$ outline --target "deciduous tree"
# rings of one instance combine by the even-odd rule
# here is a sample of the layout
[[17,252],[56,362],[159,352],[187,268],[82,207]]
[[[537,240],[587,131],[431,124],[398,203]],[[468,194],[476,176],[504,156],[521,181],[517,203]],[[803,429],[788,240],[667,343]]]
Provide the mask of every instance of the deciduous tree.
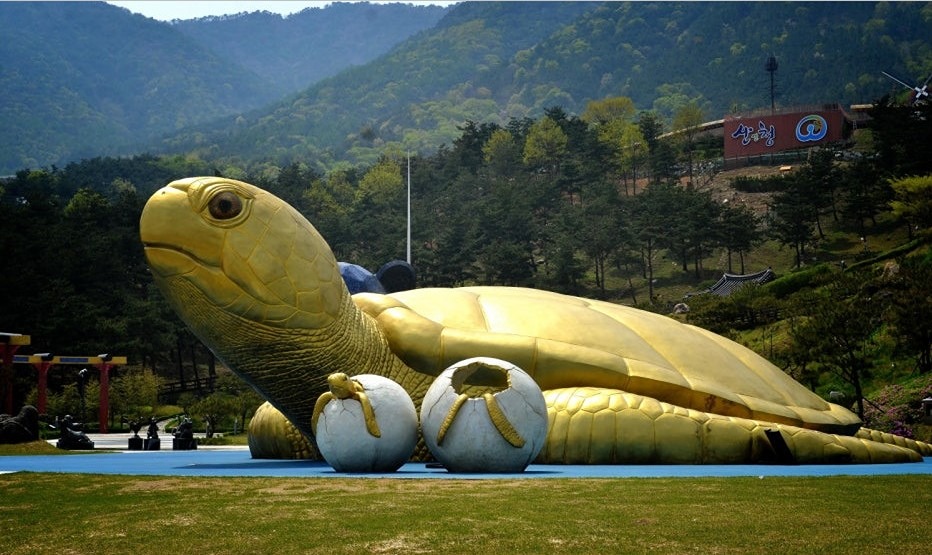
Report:
[[864,380],[869,377],[879,348],[875,338],[881,322],[882,302],[860,288],[869,276],[846,273],[838,275],[828,286],[801,301],[801,323],[790,330],[791,339],[798,344],[800,349],[805,349],[813,361],[830,370],[852,387],[856,398],[858,415],[863,419],[864,411]]
[[703,114],[701,109],[695,102],[691,102],[675,110],[673,121],[673,130],[679,132],[679,137],[683,152],[685,156],[690,187],[693,183],[693,153],[696,137],[699,132],[699,127],[703,122]]
[[913,227],[920,229],[925,229],[932,226],[932,175],[901,178],[891,181],[890,185],[895,199],[890,203],[894,214],[904,219]]
[[762,237],[760,226],[761,220],[753,210],[745,205],[736,205],[732,203],[727,203],[722,206],[718,222],[721,244],[726,250],[728,269],[729,274],[733,272],[732,255],[736,252],[739,257],[741,274],[745,274],[745,256]]
[[567,150],[567,136],[554,120],[545,116],[530,128],[525,144],[523,158],[524,163],[555,177],[559,171],[561,161]]
[[771,232],[781,243],[792,247],[795,251],[795,266],[800,267],[804,259],[806,247],[812,241],[817,215],[817,210],[806,196],[804,182],[793,175],[786,177],[786,186],[784,190],[774,195],[770,204],[770,210],[768,214],[768,226]]
[[923,258],[915,257],[907,258],[898,265],[898,270],[891,276],[888,286],[892,293],[889,297],[889,303],[886,315],[898,340],[898,347],[915,357],[917,370],[921,373],[929,373],[932,369],[932,320],[929,316],[932,312],[932,257],[928,256]]

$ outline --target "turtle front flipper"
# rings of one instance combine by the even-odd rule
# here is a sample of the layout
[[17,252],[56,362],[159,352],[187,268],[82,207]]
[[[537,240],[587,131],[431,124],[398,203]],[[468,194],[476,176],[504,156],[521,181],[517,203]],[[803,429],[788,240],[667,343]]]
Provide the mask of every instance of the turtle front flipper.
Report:
[[279,411],[269,403],[265,401],[257,410],[250,422],[247,430],[250,453],[253,458],[260,459],[305,459],[318,460],[322,459],[316,447]]
[[831,463],[895,463],[921,461],[921,453],[907,447],[856,437],[835,435],[787,425],[708,413],[676,406],[648,397],[617,390],[588,387],[545,390],[549,422],[547,440],[536,462],[551,464],[709,464],[794,463],[808,464]]
[[[485,403],[491,422],[506,441],[514,447],[520,448],[524,446],[525,441],[511,423],[500,407],[494,395],[486,391],[481,397]],[[463,393],[458,395],[452,406],[443,421],[437,434],[436,443],[441,445],[446,434],[463,404],[470,398],[467,394]]]

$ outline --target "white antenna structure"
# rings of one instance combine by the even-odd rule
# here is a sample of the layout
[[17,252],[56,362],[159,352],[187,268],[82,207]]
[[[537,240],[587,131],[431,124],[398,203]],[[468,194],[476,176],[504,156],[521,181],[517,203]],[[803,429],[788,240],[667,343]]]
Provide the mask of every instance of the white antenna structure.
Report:
[[919,85],[913,86],[909,85],[903,81],[886,72],[880,72],[890,79],[902,85],[907,89],[914,91],[915,95],[913,96],[912,103],[914,104],[923,101],[929,97],[928,85],[932,78],[931,74],[920,87]]

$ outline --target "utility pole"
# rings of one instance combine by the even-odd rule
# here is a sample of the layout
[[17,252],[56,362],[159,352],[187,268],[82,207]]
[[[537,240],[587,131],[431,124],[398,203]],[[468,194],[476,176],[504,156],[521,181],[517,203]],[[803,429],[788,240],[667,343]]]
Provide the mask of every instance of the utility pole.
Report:
[[775,111],[774,88],[774,80],[775,74],[778,68],[778,63],[774,55],[772,54],[768,58],[765,64],[765,69],[770,75],[770,86],[771,108],[771,115],[774,115]]
[[411,178],[410,157],[410,153],[406,152],[407,164],[407,243],[406,262],[410,265],[412,260],[411,251]]

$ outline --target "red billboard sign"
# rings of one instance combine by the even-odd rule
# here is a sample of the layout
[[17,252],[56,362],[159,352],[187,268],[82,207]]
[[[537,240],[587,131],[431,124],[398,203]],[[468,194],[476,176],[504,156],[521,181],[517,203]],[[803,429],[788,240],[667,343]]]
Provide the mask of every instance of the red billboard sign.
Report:
[[733,158],[757,155],[811,147],[842,140],[844,132],[845,115],[841,109],[829,109],[747,117],[737,116],[729,116],[724,119],[724,158]]

